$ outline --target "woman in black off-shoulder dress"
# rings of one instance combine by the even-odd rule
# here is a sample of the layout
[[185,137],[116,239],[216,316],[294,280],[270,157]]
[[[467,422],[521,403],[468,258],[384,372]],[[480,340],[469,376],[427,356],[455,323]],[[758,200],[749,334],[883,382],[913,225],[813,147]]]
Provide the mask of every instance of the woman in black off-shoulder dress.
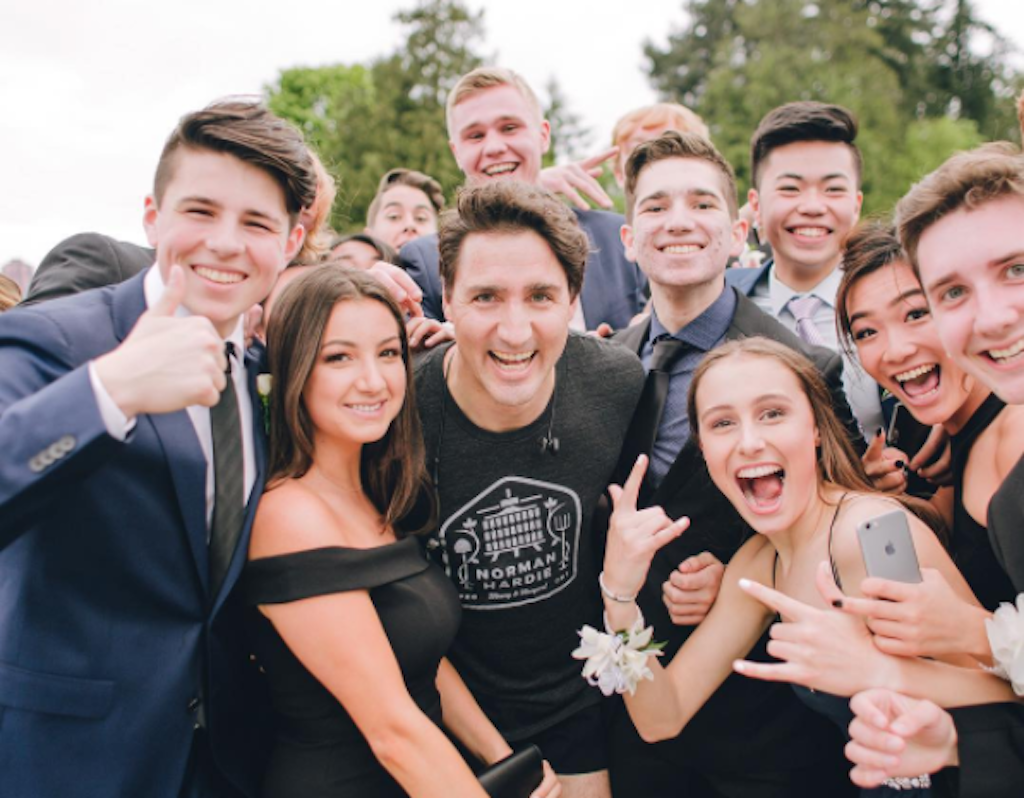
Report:
[[[444,655],[456,633],[461,610],[448,577],[427,559],[417,532],[429,528],[433,513],[412,389],[402,312],[373,277],[327,265],[297,279],[280,296],[267,334],[274,390],[270,410],[271,448],[267,490],[257,511],[243,589],[253,609],[250,619],[253,651],[266,673],[278,721],[277,738],[262,789],[265,798],[400,798],[405,795],[487,797],[472,772],[439,727],[443,721],[469,751],[490,764],[512,751],[481,711]],[[536,797],[555,798],[560,791],[550,770]]]

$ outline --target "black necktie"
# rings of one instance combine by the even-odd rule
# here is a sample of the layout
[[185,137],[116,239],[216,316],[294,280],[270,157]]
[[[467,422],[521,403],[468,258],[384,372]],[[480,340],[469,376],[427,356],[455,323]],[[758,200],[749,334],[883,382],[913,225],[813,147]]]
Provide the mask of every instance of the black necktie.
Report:
[[241,426],[236,392],[231,374],[234,346],[230,342],[225,345],[227,361],[226,384],[219,401],[210,411],[214,461],[215,496],[209,544],[209,555],[211,596],[216,596],[225,576],[240,535],[244,518],[244,468]]
[[668,395],[671,369],[686,348],[685,342],[668,336],[662,336],[655,340],[650,365],[645,384],[625,440],[617,474],[621,480],[626,480],[639,454],[650,455],[657,435]]

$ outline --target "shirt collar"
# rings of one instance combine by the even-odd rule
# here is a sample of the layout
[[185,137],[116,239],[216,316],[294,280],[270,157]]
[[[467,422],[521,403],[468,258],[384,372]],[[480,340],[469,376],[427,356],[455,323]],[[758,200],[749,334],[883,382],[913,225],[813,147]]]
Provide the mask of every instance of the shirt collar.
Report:
[[716,300],[698,316],[681,329],[673,333],[669,332],[659,320],[652,306],[652,315],[648,341],[652,345],[657,338],[668,335],[684,342],[696,349],[706,352],[713,348],[725,335],[734,317],[737,301],[735,292],[730,286],[726,285]]
[[796,291],[785,284],[777,278],[774,261],[768,268],[768,281],[769,295],[773,316],[778,317],[787,306],[791,299],[798,296],[815,296],[830,308],[834,308],[835,299],[841,279],[841,271],[838,267],[809,291],[802,292]]
[[[157,303],[165,291],[165,283],[162,278],[158,264],[154,264],[147,273],[144,279],[144,295],[147,309],[151,307]],[[235,327],[230,335],[224,340],[233,344],[240,363],[244,363],[245,346],[244,327],[244,316],[240,316]],[[187,318],[193,314],[181,303],[174,314],[178,318]]]

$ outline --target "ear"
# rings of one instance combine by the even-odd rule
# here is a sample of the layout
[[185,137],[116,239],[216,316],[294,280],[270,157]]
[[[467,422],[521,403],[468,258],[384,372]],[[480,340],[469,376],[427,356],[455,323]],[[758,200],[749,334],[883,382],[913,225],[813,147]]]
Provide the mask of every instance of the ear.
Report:
[[620,238],[624,247],[625,257],[631,262],[636,263],[636,254],[634,248],[634,235],[631,225],[627,224],[623,224],[620,229]]
[[542,119],[540,125],[540,131],[542,146],[541,152],[546,153],[549,151],[551,142],[551,131],[550,124],[547,119]]
[[301,223],[296,223],[289,232],[285,245],[284,252],[284,265],[282,269],[293,260],[301,248],[306,236],[306,231],[304,227]]
[[859,219],[863,202],[863,192],[859,190],[856,194],[856,217],[855,221]]
[[744,219],[738,218],[732,222],[732,228],[731,232],[732,236],[731,246],[729,255],[733,257],[737,257],[745,250],[748,232],[748,222]]
[[442,279],[441,293],[442,309],[445,318],[451,322],[452,318],[448,292]]
[[813,429],[815,449],[820,448],[821,444],[821,440],[819,428],[816,424]]
[[755,222],[759,229],[763,227],[760,218],[760,211],[759,196],[758,192],[754,187],[748,190],[748,201],[754,214]]
[[148,243],[156,250],[158,243],[157,223],[159,216],[159,210],[155,199],[152,195],[148,195],[145,199],[144,206],[143,224],[146,234]]

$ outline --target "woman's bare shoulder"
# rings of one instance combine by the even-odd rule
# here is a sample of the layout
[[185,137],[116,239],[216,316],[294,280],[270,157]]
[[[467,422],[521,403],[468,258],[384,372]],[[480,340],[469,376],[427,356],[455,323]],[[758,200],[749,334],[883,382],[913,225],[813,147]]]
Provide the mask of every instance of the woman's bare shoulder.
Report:
[[249,550],[249,558],[254,559],[285,554],[333,545],[344,545],[337,518],[323,499],[300,480],[288,479],[264,492],[256,512]]

